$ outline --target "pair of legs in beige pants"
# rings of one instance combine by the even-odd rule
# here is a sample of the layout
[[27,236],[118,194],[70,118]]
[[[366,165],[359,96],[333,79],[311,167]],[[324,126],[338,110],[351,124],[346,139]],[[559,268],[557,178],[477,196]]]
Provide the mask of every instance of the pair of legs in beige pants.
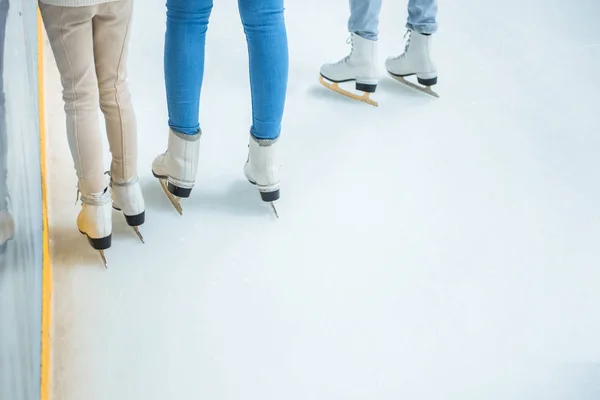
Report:
[[126,81],[126,65],[133,4],[133,0],[121,0],[92,6],[78,7],[63,7],[39,4],[44,23],[61,77],[65,107],[68,140],[79,182],[79,189],[83,196],[103,193],[106,188],[98,105],[104,115],[109,145],[112,154],[111,179],[117,183],[127,183],[137,178],[137,134],[136,119]]

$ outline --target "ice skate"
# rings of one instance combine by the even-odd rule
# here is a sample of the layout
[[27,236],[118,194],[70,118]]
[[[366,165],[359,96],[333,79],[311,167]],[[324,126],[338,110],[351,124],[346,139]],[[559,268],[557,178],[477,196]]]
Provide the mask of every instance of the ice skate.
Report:
[[[431,35],[425,35],[409,30],[405,36],[405,47],[404,52],[400,55],[395,57],[391,57],[386,60],[386,68],[391,77],[399,82],[437,98],[439,95],[430,88],[437,84],[437,71],[436,66],[431,55]],[[414,83],[404,78],[415,75],[419,84]]]
[[188,135],[177,133],[170,129],[169,132],[168,149],[165,153],[158,156],[154,161],[152,167],[153,175],[158,178],[165,193],[173,205],[180,215],[183,213],[179,198],[188,198],[194,186],[198,166],[199,150],[201,131],[193,135]]
[[14,221],[10,213],[6,210],[0,210],[0,254],[4,253],[6,249],[7,243],[10,240],[14,237],[14,233],[15,229]]
[[82,209],[77,218],[77,225],[80,232],[86,236],[91,246],[99,252],[103,263],[106,269],[107,265],[104,250],[111,248],[112,234],[112,208],[110,192],[107,187],[102,194],[81,195],[82,205]]
[[[324,64],[320,70],[320,83],[329,89],[351,98],[377,107],[378,103],[370,98],[370,94],[375,92],[378,82],[378,77],[376,65],[377,57],[377,41],[367,40],[353,33],[350,38],[351,50],[350,54],[338,62],[330,64]],[[355,88],[358,94],[342,88],[338,85],[344,82],[355,82]]]
[[113,208],[122,212],[128,225],[133,228],[134,231],[142,243],[145,243],[143,237],[140,232],[139,227],[145,223],[145,204],[141,188],[137,176],[135,180],[125,183],[118,183],[111,180],[110,184],[113,204]]
[[244,167],[244,173],[249,182],[257,186],[262,200],[269,203],[276,217],[280,218],[273,202],[280,198],[280,171],[281,167],[279,160],[278,139],[271,140],[267,139],[259,139],[250,135],[249,151],[247,161]]

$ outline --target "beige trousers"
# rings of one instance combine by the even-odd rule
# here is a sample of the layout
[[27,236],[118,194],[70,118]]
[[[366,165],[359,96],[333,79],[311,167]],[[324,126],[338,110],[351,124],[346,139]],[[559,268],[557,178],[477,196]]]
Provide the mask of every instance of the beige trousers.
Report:
[[64,7],[39,4],[44,24],[61,77],[66,116],[66,125],[69,144],[79,182],[79,190],[85,195],[104,192],[106,181],[103,159],[101,130],[99,123],[98,104],[104,116],[109,145],[112,154],[111,173],[112,180],[119,183],[127,183],[137,177],[137,131],[136,120],[127,83],[126,63],[130,33],[133,0],[122,0],[93,6],[79,7]]

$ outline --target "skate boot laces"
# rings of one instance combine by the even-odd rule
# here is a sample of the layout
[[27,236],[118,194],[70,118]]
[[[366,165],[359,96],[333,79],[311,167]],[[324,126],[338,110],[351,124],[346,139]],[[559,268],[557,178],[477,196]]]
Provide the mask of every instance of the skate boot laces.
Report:
[[352,35],[347,39],[346,43],[350,45],[351,47],[350,53],[345,57],[336,63],[335,64],[335,65],[342,64],[346,63],[352,56],[354,47],[353,46],[353,39]]
[[405,58],[410,45],[411,39],[411,31],[407,30],[403,38],[404,46],[403,52],[399,55],[395,57],[392,57],[393,60],[397,60]]

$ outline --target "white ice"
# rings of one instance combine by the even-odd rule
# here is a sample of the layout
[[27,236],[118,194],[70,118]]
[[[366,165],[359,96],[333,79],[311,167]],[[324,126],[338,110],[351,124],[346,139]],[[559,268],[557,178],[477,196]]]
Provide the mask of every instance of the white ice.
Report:
[[600,2],[593,0],[441,1],[435,51],[439,69],[438,100],[400,85],[383,74],[384,57],[400,52],[407,3],[385,1],[380,26],[381,81],[375,96],[380,108],[349,100],[318,85],[318,66],[346,55],[347,0],[287,1],[290,64],[289,91],[283,127],[284,174],[278,221],[243,177],[251,113],[245,41],[235,1],[216,1],[208,32],[206,64],[200,115],[204,132],[198,178],[192,197],[183,201],[184,217],[177,215],[150,172],[151,161],[167,144],[167,117],[162,66],[165,17],[164,0],[136,0],[129,70],[140,134],[140,173],[147,204],[147,222],[141,229],[147,243],[143,246],[115,211],[113,247],[107,252],[108,270],[76,229],[75,176],[66,140],[59,80],[48,45],[46,83],[49,138],[52,255],[54,268],[53,391],[55,400],[208,399],[212,400],[455,399],[599,399],[600,361],[600,24]]

